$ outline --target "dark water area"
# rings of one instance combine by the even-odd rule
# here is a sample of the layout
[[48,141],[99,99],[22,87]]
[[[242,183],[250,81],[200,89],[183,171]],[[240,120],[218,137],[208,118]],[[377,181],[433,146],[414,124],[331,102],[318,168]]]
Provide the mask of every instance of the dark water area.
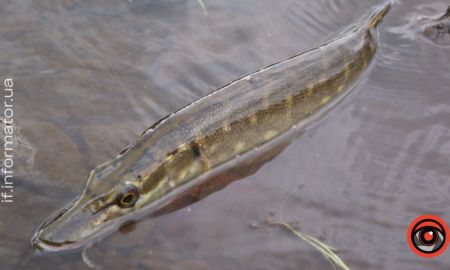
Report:
[[[194,204],[170,214],[142,220],[132,232],[116,232],[93,244],[85,253],[91,261],[104,269],[333,269],[324,256],[311,246],[281,226],[264,226],[269,221],[279,219],[279,210],[287,195],[299,185],[304,187],[290,196],[283,207],[283,220],[295,225],[299,231],[317,238],[338,250],[337,255],[352,269],[446,269],[450,267],[449,250],[432,259],[419,257],[408,246],[406,235],[409,224],[417,217],[427,214],[437,215],[450,225],[450,43],[446,20],[440,20],[450,3],[443,1],[395,1],[387,18],[380,26],[380,47],[370,68],[348,96],[318,123],[310,127],[277,156],[252,175],[238,181]],[[13,155],[13,203],[0,203],[0,269],[90,269],[83,260],[81,252],[45,254],[34,253],[31,243],[32,235],[45,219],[74,199],[84,188],[90,171],[122,150],[157,120],[240,76],[321,44],[367,16],[372,7],[384,3],[380,1],[332,0],[306,1],[205,1],[207,16],[197,1],[125,0],[101,1],[74,0],[54,1],[19,1],[2,1],[0,7],[1,81],[13,78],[13,101],[1,94],[1,104],[13,104],[14,150],[7,152]]]

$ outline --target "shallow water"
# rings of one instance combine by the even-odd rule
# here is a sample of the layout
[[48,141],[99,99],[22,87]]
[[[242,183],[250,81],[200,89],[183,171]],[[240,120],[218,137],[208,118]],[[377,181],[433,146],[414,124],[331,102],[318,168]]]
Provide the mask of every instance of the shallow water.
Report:
[[[75,198],[85,185],[90,170],[109,159],[138,137],[140,133],[160,118],[242,75],[318,45],[336,35],[365,16],[372,6],[382,1],[244,1],[204,1],[208,13],[207,17],[197,1],[154,1],[136,0],[96,1],[80,0],[50,1],[7,1],[0,6],[1,79],[14,78],[13,124],[16,142],[14,146],[14,203],[0,203],[0,269],[87,269],[80,252],[44,255],[34,254],[30,241],[35,231],[46,218]],[[380,47],[372,66],[350,95],[319,123],[311,127],[274,159],[253,175],[233,183],[203,200],[176,212],[138,223],[136,229],[128,234],[114,233],[89,248],[86,255],[96,264],[105,269],[304,269],[333,269],[326,259],[312,247],[281,227],[263,225],[268,221],[277,219],[281,205],[288,194],[300,184],[304,187],[295,192],[284,205],[283,220],[296,224],[299,230],[339,249],[338,255],[351,269],[396,269],[449,268],[448,252],[431,260],[419,257],[409,249],[406,238],[408,225],[419,215],[434,214],[450,224],[450,64],[450,48],[445,41],[433,40],[422,34],[422,27],[445,12],[448,2],[418,0],[395,2],[387,19],[380,26]]]

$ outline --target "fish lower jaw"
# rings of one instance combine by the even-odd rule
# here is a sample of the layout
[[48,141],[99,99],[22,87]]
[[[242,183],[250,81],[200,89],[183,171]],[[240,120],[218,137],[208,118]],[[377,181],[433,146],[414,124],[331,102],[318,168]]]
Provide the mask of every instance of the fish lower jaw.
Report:
[[32,240],[32,244],[35,249],[41,252],[52,251],[65,251],[70,250],[77,249],[84,246],[84,244],[70,241],[60,242],[53,242],[46,240],[39,238],[41,237],[35,236]]

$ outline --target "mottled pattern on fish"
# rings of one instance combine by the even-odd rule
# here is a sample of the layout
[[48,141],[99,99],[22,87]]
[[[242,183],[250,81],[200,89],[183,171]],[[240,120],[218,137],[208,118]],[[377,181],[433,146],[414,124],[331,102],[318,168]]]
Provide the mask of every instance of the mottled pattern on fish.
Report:
[[[204,165],[210,168],[221,164],[265,143],[284,132],[331,100],[358,76],[363,72],[375,53],[378,43],[375,31],[361,29],[332,42],[260,70],[235,81],[202,98],[169,116],[144,134],[136,144],[142,144],[142,148],[127,150],[139,152],[133,158],[137,158],[136,162],[125,162],[139,171],[150,163],[167,159],[169,154],[190,145],[198,146],[203,158]],[[155,184],[150,177],[148,182],[144,183],[143,194],[152,189]]]
[[34,239],[35,245],[47,248],[51,246],[58,250],[84,244],[96,236],[103,234],[107,227],[128,214],[157,200],[173,189],[182,185],[215,167],[239,156],[273,139],[316,111],[339,94],[363,72],[373,57],[378,46],[378,35],[376,26],[389,8],[389,4],[377,10],[369,20],[354,27],[333,41],[242,77],[224,86],[160,120],[141,135],[135,143],[108,162],[99,166],[91,172],[86,188],[78,200],[49,219],[38,231]]

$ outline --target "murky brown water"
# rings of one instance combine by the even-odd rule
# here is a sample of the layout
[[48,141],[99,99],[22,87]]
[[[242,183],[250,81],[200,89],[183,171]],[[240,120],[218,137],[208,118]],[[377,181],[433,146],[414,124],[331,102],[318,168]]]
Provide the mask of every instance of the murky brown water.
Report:
[[[21,1],[4,1],[0,7],[1,79],[14,78],[13,125],[17,141],[14,145],[14,203],[0,203],[0,269],[87,269],[80,253],[41,255],[33,253],[30,240],[38,226],[51,214],[75,198],[85,185],[89,171],[110,158],[136,139],[139,134],[158,119],[241,75],[318,45],[366,15],[367,7],[381,3],[337,0],[303,1],[204,1],[209,15],[205,15],[197,1],[126,0],[104,1],[73,0],[57,1]],[[450,265],[449,250],[432,260],[419,257],[408,248],[406,232],[410,222],[420,215],[435,214],[450,224],[450,51],[447,35],[440,40],[431,40],[421,34],[421,28],[445,12],[448,4],[444,1],[413,0],[394,3],[387,20],[380,27],[381,46],[375,62],[351,95],[342,102],[324,120],[311,128],[255,174],[239,181],[195,204],[171,214],[144,220],[129,234],[114,233],[89,249],[86,253],[93,262],[106,269],[333,269],[326,259],[312,247],[281,227],[258,227],[268,220],[275,219],[286,196],[301,183],[305,186],[290,197],[283,208],[284,221],[297,222],[299,230],[339,249],[338,255],[351,269],[447,269]]]

